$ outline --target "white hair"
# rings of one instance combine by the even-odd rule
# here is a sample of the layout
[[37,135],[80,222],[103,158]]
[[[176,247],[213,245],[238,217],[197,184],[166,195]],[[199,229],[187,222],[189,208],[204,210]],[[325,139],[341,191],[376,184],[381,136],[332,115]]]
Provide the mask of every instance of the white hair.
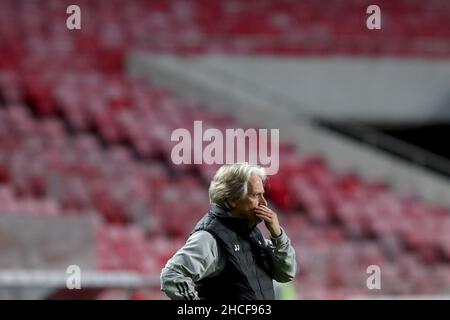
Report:
[[266,179],[266,174],[264,168],[256,165],[251,165],[247,163],[235,163],[237,164],[224,165],[219,168],[210,184],[209,191],[209,195],[210,203],[219,205],[230,208],[229,201],[234,201],[243,199],[247,196],[249,179],[254,174],[258,175],[264,183]]

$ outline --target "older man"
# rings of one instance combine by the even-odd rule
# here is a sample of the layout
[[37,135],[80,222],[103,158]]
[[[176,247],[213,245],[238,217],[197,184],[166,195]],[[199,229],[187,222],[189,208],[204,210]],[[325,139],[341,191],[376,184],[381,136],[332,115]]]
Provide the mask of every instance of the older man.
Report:
[[[288,282],[294,279],[296,272],[296,263],[295,252],[286,233],[280,226],[276,213],[269,208],[264,197],[264,184],[266,176],[263,168],[245,163],[224,165],[216,173],[209,188],[210,210],[197,224],[186,243],[167,263],[161,274],[161,289],[172,299],[239,300],[259,300],[274,299],[273,279],[279,282]],[[257,225],[263,221],[270,234],[272,239],[264,239]]]

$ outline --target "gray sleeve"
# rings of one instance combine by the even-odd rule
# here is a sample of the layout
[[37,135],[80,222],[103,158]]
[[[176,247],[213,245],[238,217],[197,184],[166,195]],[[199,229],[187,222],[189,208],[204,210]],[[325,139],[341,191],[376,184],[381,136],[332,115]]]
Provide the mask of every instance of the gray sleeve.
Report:
[[282,283],[292,281],[295,277],[297,271],[297,267],[296,254],[290,240],[282,228],[282,233],[278,238],[271,237],[271,240],[266,239],[266,244],[271,248],[273,256],[272,261],[272,265],[274,273],[274,279],[277,281]]
[[219,257],[217,242],[213,236],[208,231],[198,231],[191,235],[184,246],[169,260],[163,269],[160,276],[161,290],[171,299],[176,300],[189,299],[187,300],[199,299],[194,283],[202,279],[216,274],[223,269],[223,264]]

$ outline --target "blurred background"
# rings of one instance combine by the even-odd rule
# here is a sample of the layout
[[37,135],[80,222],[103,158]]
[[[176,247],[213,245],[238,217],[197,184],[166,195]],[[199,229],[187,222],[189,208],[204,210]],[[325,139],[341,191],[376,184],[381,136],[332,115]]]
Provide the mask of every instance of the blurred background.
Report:
[[[269,178],[267,196],[296,248],[300,270],[295,282],[276,288],[279,299],[305,299],[448,298],[450,294],[450,171],[448,142],[450,114],[450,0],[333,0],[329,1],[259,0],[144,0],[130,1],[108,0],[0,0],[0,299],[167,299],[159,289],[159,273],[166,262],[185,242],[196,221],[209,209],[207,190],[217,165],[174,165],[169,156],[174,145],[169,136],[175,128],[193,129],[193,120],[203,120],[203,128],[272,128],[280,130],[280,171]],[[366,29],[366,8],[373,3],[381,8],[381,30]],[[68,30],[66,8],[74,4],[81,8],[81,30]],[[81,290],[66,289],[68,265],[81,267]],[[369,290],[366,285],[370,264],[381,268],[381,289]]]

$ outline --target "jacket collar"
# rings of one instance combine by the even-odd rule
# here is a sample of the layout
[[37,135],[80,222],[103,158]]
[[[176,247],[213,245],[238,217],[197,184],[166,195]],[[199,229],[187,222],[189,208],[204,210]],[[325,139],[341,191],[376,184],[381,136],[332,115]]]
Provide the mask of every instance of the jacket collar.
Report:
[[229,228],[238,233],[243,234],[250,234],[256,227],[256,225],[252,227],[248,226],[248,219],[233,216],[229,210],[223,207],[216,204],[212,204],[210,209],[210,213],[217,218],[222,222]]

